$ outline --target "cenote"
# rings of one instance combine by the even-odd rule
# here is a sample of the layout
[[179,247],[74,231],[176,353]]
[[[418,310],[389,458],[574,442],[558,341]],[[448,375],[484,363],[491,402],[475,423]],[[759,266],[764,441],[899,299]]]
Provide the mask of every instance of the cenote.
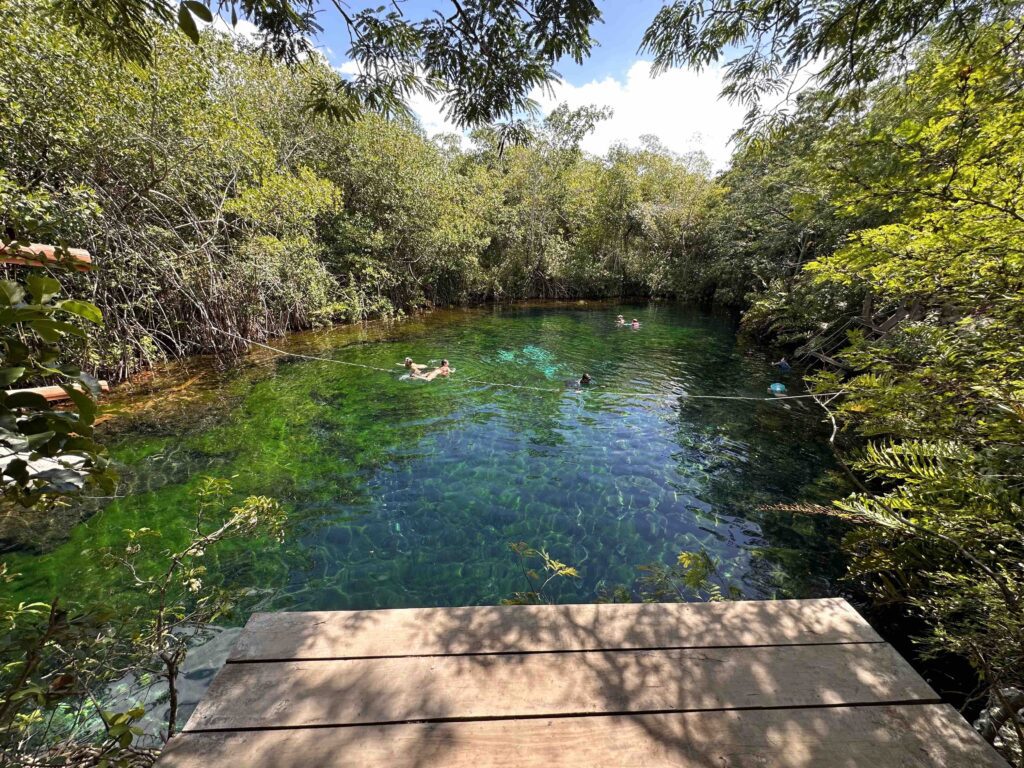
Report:
[[[700,394],[764,397],[779,375],[766,352],[741,345],[732,319],[660,303],[638,307],[591,303],[439,311],[416,318],[298,335],[274,343],[291,351],[384,369],[389,373],[257,351],[235,369],[219,373],[195,363],[180,368],[177,383],[114,398],[103,434],[121,475],[117,498],[94,501],[94,510],[60,539],[22,546],[9,565],[22,576],[13,586],[27,598],[137,600],[97,563],[101,548],[124,546],[126,529],[153,528],[171,544],[190,520],[193,491],[203,475],[230,477],[237,495],[263,494],[281,501],[289,515],[286,541],[239,544],[210,564],[210,578],[251,587],[253,598],[246,610],[331,610],[494,604],[527,587],[510,543],[525,542],[578,569],[580,578],[554,581],[547,598],[562,602],[598,601],[619,585],[631,590],[644,563],[673,563],[680,552],[704,549],[720,563],[720,577],[750,597],[810,597],[833,593],[841,565],[829,521],[767,510],[778,503],[827,501],[843,493],[832,464],[821,410],[811,401],[704,400],[687,397]],[[403,381],[400,363],[406,354],[421,362],[449,358],[455,371],[450,380]],[[580,390],[565,386],[586,371],[595,378],[592,387]],[[637,331],[614,326],[619,312],[642,323]],[[793,393],[804,389],[793,373],[784,381]]]

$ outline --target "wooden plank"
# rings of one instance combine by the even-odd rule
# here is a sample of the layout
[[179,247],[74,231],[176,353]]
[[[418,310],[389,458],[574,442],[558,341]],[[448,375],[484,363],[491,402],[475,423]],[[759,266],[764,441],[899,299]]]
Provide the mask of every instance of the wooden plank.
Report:
[[252,768],[287,768],[294,765],[339,768],[442,766],[449,768],[600,768],[605,765],[620,768],[707,768],[711,766],[793,768],[925,768],[967,766],[974,768],[1009,768],[948,704],[787,710],[764,710],[573,718],[409,724],[337,728],[181,734],[170,741],[158,763],[159,768],[215,768],[233,766]]
[[504,606],[338,612],[254,613],[229,656],[229,661],[350,658],[397,656],[677,647],[714,647],[845,642],[881,642],[881,638],[844,599],[834,598],[810,600],[751,601],[693,604],[625,604],[533,606]]
[[[40,395],[50,402],[57,402],[70,399],[66,391],[60,386],[52,385],[54,386],[48,386],[10,390],[7,391],[8,395],[20,393],[32,393]],[[102,380],[98,382],[101,393],[105,393],[109,392],[109,382]]]
[[882,643],[727,648],[417,657],[230,664],[222,668],[184,730],[326,726],[427,720],[531,717],[617,713],[938,701],[934,692],[889,645]]
[[0,262],[6,264],[32,266],[43,266],[49,264],[66,264],[79,271],[87,270],[92,268],[92,259],[90,254],[86,249],[72,248],[67,248],[62,251],[55,246],[33,243],[26,246],[14,247],[0,243]]

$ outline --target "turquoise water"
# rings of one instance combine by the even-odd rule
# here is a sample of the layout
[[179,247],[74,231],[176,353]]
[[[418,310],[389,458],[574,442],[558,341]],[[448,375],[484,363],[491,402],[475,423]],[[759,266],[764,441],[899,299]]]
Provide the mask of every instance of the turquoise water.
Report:
[[[93,501],[98,511],[61,540],[12,556],[20,596],[42,599],[59,592],[69,599],[117,593],[119,586],[97,568],[96,548],[124,544],[125,529],[146,526],[163,531],[170,542],[184,530],[195,486],[202,475],[232,477],[237,495],[264,494],[280,500],[289,515],[285,544],[261,541],[234,547],[210,564],[218,579],[252,587],[258,609],[356,609],[496,603],[527,587],[509,543],[523,541],[577,568],[581,578],[556,580],[548,596],[557,601],[594,601],[618,585],[634,588],[640,564],[674,561],[680,551],[704,549],[720,562],[720,577],[752,598],[829,594],[840,567],[826,522],[762,509],[779,502],[830,500],[838,494],[820,411],[806,400],[762,402],[688,399],[687,394],[766,396],[770,383],[781,380],[765,353],[739,346],[731,320],[665,305],[638,307],[590,304],[439,312],[413,320],[292,337],[279,343],[292,350],[388,370],[383,372],[259,352],[245,364],[219,375],[199,368],[198,384],[161,393],[143,409],[141,394],[117,402],[123,413],[103,428],[123,477],[117,499]],[[430,382],[404,380],[398,363],[408,354],[420,363],[449,358],[455,374]],[[640,330],[615,327],[618,313],[641,320]],[[595,378],[585,390],[565,386],[585,371]],[[791,393],[804,390],[793,374],[783,380]],[[486,386],[469,379],[550,390]]]

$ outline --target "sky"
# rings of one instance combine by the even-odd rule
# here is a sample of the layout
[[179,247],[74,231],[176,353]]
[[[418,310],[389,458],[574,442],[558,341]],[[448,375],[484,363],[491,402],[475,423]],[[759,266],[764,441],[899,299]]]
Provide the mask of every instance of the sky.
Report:
[[[675,152],[705,151],[717,170],[725,168],[731,153],[729,138],[742,122],[745,110],[718,97],[721,87],[721,71],[715,67],[699,72],[677,68],[652,79],[650,57],[636,53],[644,32],[663,0],[598,0],[605,20],[593,30],[599,44],[582,66],[565,59],[557,68],[561,78],[554,86],[552,94],[540,92],[532,94],[545,115],[563,101],[574,107],[591,104],[611,107],[615,114],[582,143],[584,150],[601,155],[616,141],[636,145],[644,134],[653,134]],[[343,71],[351,71],[352,63],[346,61],[347,36],[341,19],[328,0],[320,0],[323,9],[317,20],[324,29],[316,42],[330,63]],[[446,132],[462,133],[446,119],[439,106],[420,96],[411,105],[428,135]],[[423,18],[436,8],[449,9],[448,0],[404,0],[402,5],[409,19]],[[369,3],[357,0],[351,3],[352,7],[380,6],[380,0]]]

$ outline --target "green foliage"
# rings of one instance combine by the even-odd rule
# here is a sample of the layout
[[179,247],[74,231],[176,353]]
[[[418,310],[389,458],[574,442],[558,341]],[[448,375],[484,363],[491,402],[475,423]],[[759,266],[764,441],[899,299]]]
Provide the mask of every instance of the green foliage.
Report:
[[487,183],[501,192],[501,204],[492,215],[496,226],[490,244],[481,257],[491,297],[516,299],[532,297],[559,298],[578,296],[673,294],[680,271],[696,255],[694,245],[703,221],[703,210],[714,189],[703,156],[678,157],[647,136],[640,149],[616,146],[602,159],[590,157],[580,150],[580,142],[608,112],[592,108],[573,110],[562,107],[531,128],[529,144],[501,149],[501,137],[491,130],[474,132],[475,159],[489,170]]
[[984,30],[970,57],[939,48],[924,54],[905,87],[881,87],[869,116],[843,141],[865,148],[836,171],[848,183],[841,203],[855,214],[867,209],[889,211],[891,222],[854,233],[843,248],[809,267],[815,284],[863,284],[893,306],[908,308],[906,319],[887,334],[854,333],[842,357],[854,371],[838,415],[875,440],[853,466],[873,480],[878,490],[845,500],[839,507],[871,524],[855,538],[865,557],[854,563],[855,572],[894,597],[904,597],[932,622],[934,633],[925,644],[934,653],[953,651],[969,657],[989,685],[1020,684],[1024,649],[1024,510],[1019,469],[1024,459],[1024,360],[1019,335],[1024,321],[1024,214],[1018,180],[1023,161],[1024,105],[1018,96],[1021,52],[1016,24]]
[[[576,569],[551,557],[544,549],[536,550],[524,542],[509,543],[509,548],[518,558],[521,570],[528,587],[526,591],[514,593],[511,597],[502,601],[503,605],[551,604],[555,600],[546,590],[553,581],[566,578],[579,579],[579,574]],[[531,561],[539,561],[540,571],[530,565]]]
[[544,121],[523,121],[516,146],[506,144],[510,132],[500,126],[481,128],[470,150],[451,140],[428,141],[413,122],[360,113],[344,124],[314,117],[304,108],[330,70],[316,59],[295,70],[268,61],[239,41],[203,31],[198,46],[169,31],[154,31],[146,69],[120,61],[66,26],[42,24],[33,2],[15,0],[0,6],[0,43],[12,52],[0,65],[0,90],[7,98],[0,110],[0,224],[13,236],[88,246],[101,268],[93,274],[69,278],[69,291],[94,298],[107,320],[88,347],[83,367],[108,379],[121,378],[164,358],[241,349],[235,335],[258,338],[333,321],[357,321],[426,307],[496,298],[669,294],[696,254],[704,202],[714,191],[705,162],[699,157],[678,158],[650,139],[637,150],[620,147],[603,160],[583,153],[579,144],[607,113],[603,108],[557,109]]
[[[359,64],[360,74],[347,79],[322,70],[310,103],[318,112],[353,121],[366,110],[391,116],[408,114],[406,102],[412,95],[427,94],[439,98],[449,113],[462,125],[483,124],[532,108],[531,92],[555,81],[554,64],[565,55],[579,62],[592,50],[590,26],[601,17],[594,0],[523,0],[519,2],[494,2],[490,0],[462,0],[420,19],[410,19],[401,3],[352,10],[346,3],[333,4],[345,25],[349,41],[348,56]],[[147,64],[153,61],[153,42],[168,28],[175,26],[196,45],[202,39],[198,23],[213,21],[210,2],[183,0],[177,3],[148,0],[53,0],[54,15],[119,58]],[[317,3],[312,0],[221,0],[214,9],[230,17],[233,26],[245,18],[260,30],[262,51],[294,65],[315,53],[310,39],[321,29],[316,20]]]
[[[72,299],[57,299],[62,290],[59,280],[31,271],[23,280],[0,280],[0,383],[8,388],[0,390],[0,480],[5,501],[30,506],[46,495],[61,495],[81,490],[89,480],[109,489],[113,484],[103,449],[92,439],[99,385],[72,362],[68,341],[84,342],[89,336],[83,326],[102,324],[102,313],[93,303]],[[65,391],[75,408],[57,411],[40,393],[11,389],[43,381],[54,382]]]
[[[523,136],[518,116],[535,108],[529,93],[549,86],[557,76],[553,67],[562,56],[580,63],[593,50],[592,26],[602,18],[595,0],[455,0],[418,19],[399,3],[358,9],[337,1],[330,10],[340,15],[348,40],[347,56],[358,64],[358,74],[346,77],[322,71],[309,104],[321,113],[352,121],[368,110],[388,116],[408,115],[408,99],[421,93],[437,99],[460,126],[480,126],[504,118],[502,133],[514,143]],[[932,39],[958,52],[969,52],[974,44],[973,27],[979,23],[999,24],[1020,17],[1020,0],[975,0],[971,2],[884,0],[868,7],[855,1],[788,3],[781,0],[672,1],[663,3],[641,41],[641,50],[654,54],[656,71],[684,65],[702,68],[727,57],[725,94],[748,104],[755,115],[766,97],[783,94],[803,68],[814,65],[817,81],[831,96],[860,95],[873,82],[903,68],[921,46]],[[201,40],[200,26],[221,12],[234,25],[246,18],[259,29],[262,51],[291,64],[313,55],[311,40],[320,32],[315,0],[181,0],[177,3],[148,0],[53,0],[50,10],[55,17],[119,58],[146,63],[153,59],[153,42],[165,29],[176,27],[195,44]]]
[[[162,739],[170,738],[177,726],[177,679],[191,643],[203,628],[231,611],[250,590],[223,585],[209,575],[205,563],[236,539],[254,537],[282,538],[283,512],[276,502],[264,497],[250,497],[233,506],[230,481],[204,478],[196,493],[195,513],[184,546],[168,546],[159,532],[146,528],[130,531],[126,547],[92,553],[107,565],[112,591],[136,595],[133,606],[67,606],[58,598],[45,602],[15,604],[0,598],[0,613],[5,627],[0,639],[0,749],[32,765],[64,765],[79,759],[112,765],[149,764],[154,752],[139,743],[147,688],[162,684],[169,708]],[[109,711],[105,702],[113,682],[127,679],[139,681],[134,693],[140,700],[124,711]],[[17,577],[0,564],[0,577],[9,582]]]
[[[880,600],[903,603],[928,623],[929,633],[918,640],[926,654],[957,653],[971,660],[985,686],[1021,685],[1024,662],[1024,512],[1020,467],[1024,459],[1024,362],[1020,341],[1024,315],[1024,205],[1020,196],[1024,118],[1020,75],[1024,58],[1018,21],[975,28],[969,52],[954,43],[934,45],[920,53],[911,72],[877,84],[870,90],[870,109],[841,111],[823,122],[811,111],[765,141],[782,168],[816,180],[814,222],[830,221],[834,233],[796,273],[770,281],[745,319],[745,325],[803,344],[796,352],[827,363],[814,382],[820,391],[845,390],[832,415],[844,429],[850,469],[861,480],[861,491],[827,511],[858,524],[848,539],[852,576]],[[819,124],[815,136],[794,145],[807,121]]]
[[730,582],[720,573],[720,562],[702,548],[694,552],[686,551],[680,552],[674,565],[668,566],[663,563],[652,563],[638,566],[639,576],[633,585],[618,585],[603,595],[603,599],[612,602],[690,602],[699,601],[716,602],[741,599],[743,594],[739,586]]
[[[931,40],[954,54],[970,55],[976,42],[975,27],[978,23],[1000,24],[1020,18],[1022,7],[1016,0],[974,0],[969,2],[884,0],[868,5],[852,0],[829,1],[813,0],[797,4],[783,0],[718,0],[708,3],[695,0],[674,0],[664,4],[644,36],[641,50],[654,54],[656,72],[675,66],[707,67],[726,57],[726,84],[723,94],[751,106],[751,117],[759,114],[762,102],[785,101],[794,80],[807,79],[807,69],[815,71],[814,80],[826,96],[830,109],[842,104],[859,104],[870,85],[905,68],[916,52]],[[786,112],[778,107],[766,115],[775,121]]]

